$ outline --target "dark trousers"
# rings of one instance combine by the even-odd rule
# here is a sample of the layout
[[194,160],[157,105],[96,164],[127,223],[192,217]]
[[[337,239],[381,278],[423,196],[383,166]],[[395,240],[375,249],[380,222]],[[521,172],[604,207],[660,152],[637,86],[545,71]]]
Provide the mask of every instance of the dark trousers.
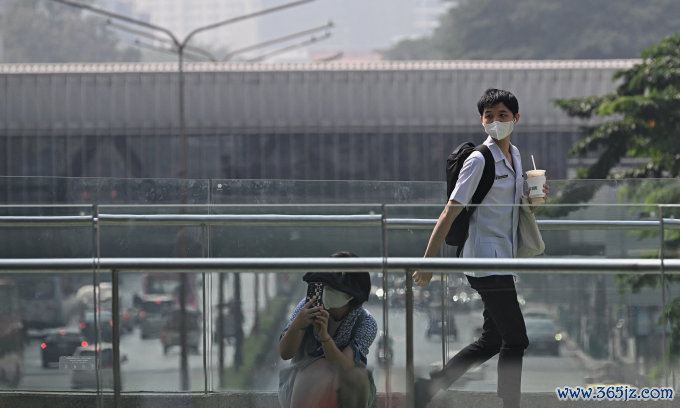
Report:
[[493,275],[486,277],[467,277],[470,284],[480,295],[484,305],[484,317],[483,330],[480,338],[456,354],[441,370],[430,374],[432,379],[438,388],[446,389],[470,369],[483,363],[499,353],[498,370],[498,396],[509,402],[519,404],[521,385],[522,362],[524,351],[529,345],[524,319],[518,302],[513,275]]

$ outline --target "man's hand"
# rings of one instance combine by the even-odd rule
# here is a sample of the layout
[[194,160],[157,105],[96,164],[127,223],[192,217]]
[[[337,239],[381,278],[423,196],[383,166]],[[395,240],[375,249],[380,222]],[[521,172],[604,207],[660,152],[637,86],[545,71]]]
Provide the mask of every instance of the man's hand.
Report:
[[433,276],[433,272],[416,272],[418,271],[414,272],[412,276],[413,276],[414,282],[417,286],[424,287],[428,285]]
[[299,330],[315,322],[316,317],[320,315],[324,308],[320,306],[316,307],[312,307],[313,302],[316,300],[316,296],[306,303],[299,312],[291,324],[291,328],[294,329]]
[[[544,199],[547,203],[549,192],[550,187],[546,184],[544,184],[543,187],[543,191],[545,195]],[[527,199],[528,200],[531,205],[532,200],[529,196],[529,190],[525,191]],[[529,206],[530,210],[533,212],[539,207],[537,206]]]
[[[442,244],[443,244],[453,222],[463,209],[463,205],[455,200],[449,200],[448,204],[444,209],[438,220],[436,225],[430,237],[424,258],[435,257]],[[432,278],[433,273],[429,272],[416,272],[412,276],[417,286],[426,287]]]

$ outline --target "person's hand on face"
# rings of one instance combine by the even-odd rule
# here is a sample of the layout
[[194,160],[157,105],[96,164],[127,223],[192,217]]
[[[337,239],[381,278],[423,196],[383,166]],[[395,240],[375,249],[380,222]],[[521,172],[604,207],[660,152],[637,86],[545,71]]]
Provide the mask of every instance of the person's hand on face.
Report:
[[319,336],[322,341],[326,341],[330,337],[327,331],[328,327],[328,323],[329,313],[325,310],[322,309],[316,317],[312,323],[315,331]]
[[299,330],[315,322],[316,317],[320,315],[323,310],[323,306],[313,307],[312,306],[316,299],[316,295],[306,303],[302,308],[296,317],[291,325],[292,326]]

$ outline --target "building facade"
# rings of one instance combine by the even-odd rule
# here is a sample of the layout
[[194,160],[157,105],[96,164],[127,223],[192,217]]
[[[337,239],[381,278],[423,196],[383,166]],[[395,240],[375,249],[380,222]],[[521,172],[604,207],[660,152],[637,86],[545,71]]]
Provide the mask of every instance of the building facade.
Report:
[[[443,181],[446,156],[463,141],[483,142],[485,136],[475,103],[487,87],[507,89],[519,98],[521,119],[511,139],[523,154],[525,171],[533,154],[539,167],[546,168],[550,179],[563,179],[569,176],[568,150],[581,137],[580,126],[597,123],[569,117],[552,106],[554,99],[603,94],[613,90],[612,73],[636,61],[552,61],[496,62],[472,61],[352,64],[186,64],[185,86],[186,151],[189,178]],[[178,177],[183,143],[179,135],[180,112],[177,64],[60,64],[54,65],[0,65],[0,131],[0,176],[126,177],[139,178]]]

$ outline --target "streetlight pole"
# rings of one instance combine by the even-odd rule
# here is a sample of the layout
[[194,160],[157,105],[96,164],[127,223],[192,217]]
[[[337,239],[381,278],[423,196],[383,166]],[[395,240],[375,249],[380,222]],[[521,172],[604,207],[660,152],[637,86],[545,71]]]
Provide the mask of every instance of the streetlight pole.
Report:
[[[101,23],[110,27],[153,40],[164,43],[169,44],[174,46],[174,42],[168,39],[157,36],[147,31],[139,30],[125,25],[114,23],[111,19],[107,19],[101,22]],[[198,47],[192,46],[186,46],[184,50],[201,54],[212,61],[216,61],[216,57],[208,51]],[[171,52],[177,54],[171,50],[166,50],[149,47],[151,49],[158,51]],[[136,45],[147,46],[146,44],[139,43]]]
[[[229,19],[218,22],[194,29],[181,42],[169,29],[123,15],[88,5],[68,0],[48,0],[50,1],[82,9],[97,14],[120,20],[132,24],[144,27],[164,33],[170,38],[177,49],[179,64],[178,72],[179,76],[179,105],[180,163],[179,178],[184,180],[187,176],[186,134],[184,112],[184,80],[183,57],[184,51],[191,39],[199,33],[242,21],[291,8],[316,1],[317,0],[298,0]],[[184,193],[182,201],[186,200]]]
[[327,30],[335,26],[331,20],[328,24],[310,29],[294,33],[263,42],[239,49],[237,49],[226,54],[220,61],[223,62],[230,60],[233,56],[256,49],[265,47],[279,43],[323,30]]
[[299,48],[302,48],[315,43],[322,41],[331,37],[331,33],[329,32],[320,37],[316,37],[312,36],[310,39],[299,43],[293,44],[289,46],[269,52],[247,61],[251,62],[257,62],[262,61],[275,55],[279,54]]
[[[334,23],[331,21],[325,25],[297,32],[231,51],[224,55],[224,57],[218,61],[216,57],[208,51],[198,47],[190,46],[185,46],[185,57],[195,60],[200,60],[196,55],[189,55],[188,52],[199,54],[213,62],[224,62],[228,61],[236,55],[290,40],[320,31],[328,30],[334,27]],[[109,20],[102,23],[114,28],[160,42],[174,44],[169,39],[162,38],[145,31],[137,30],[127,26],[114,23]],[[176,50],[157,47],[144,43],[136,38],[135,43],[137,46],[159,52],[177,54]]]
[[[231,24],[283,10],[315,1],[316,0],[298,0],[211,24],[193,30],[181,41],[169,29],[123,15],[69,0],[48,0],[53,2],[77,8],[142,27],[161,32],[167,35],[178,50],[179,100],[179,117],[180,155],[180,162],[179,179],[187,179],[187,143],[186,136],[184,74],[183,62],[184,58],[184,51],[191,39],[196,35],[202,32],[222,27]],[[186,328],[187,320],[185,296],[180,296],[180,336],[181,358],[181,384],[182,390],[189,390],[187,343]],[[184,246],[181,250],[186,250],[186,232],[181,229],[175,244],[177,248]],[[180,294],[186,293],[186,274],[180,273]],[[182,185],[180,204],[186,204],[186,190]],[[114,348],[119,347],[118,340],[114,344]],[[184,211],[183,205],[180,211]],[[120,378],[114,381],[120,382]]]

